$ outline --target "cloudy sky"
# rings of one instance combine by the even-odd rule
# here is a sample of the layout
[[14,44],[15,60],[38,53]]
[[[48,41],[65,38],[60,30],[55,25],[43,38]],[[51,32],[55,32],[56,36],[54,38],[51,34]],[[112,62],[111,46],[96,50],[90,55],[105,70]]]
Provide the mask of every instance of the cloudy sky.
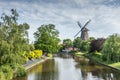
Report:
[[[34,37],[33,34],[41,24],[47,24],[51,23],[56,25],[56,29],[58,29],[60,33],[59,36],[62,40],[63,39],[67,38],[74,39],[74,35],[80,30],[79,26],[77,25],[77,21],[79,21],[83,26],[90,18],[91,20],[91,21],[87,26],[87,27],[90,31],[89,32],[89,36],[92,36],[96,38],[105,37],[106,37],[114,33],[119,33],[120,35],[120,0],[0,0],[0,17],[2,13],[5,13],[10,14],[10,9],[13,9],[11,8],[17,9],[18,12],[20,16],[18,21],[19,23],[23,23],[25,22],[29,24],[30,26],[29,35],[30,41],[34,41]],[[81,34],[77,35],[80,36],[80,35]]]

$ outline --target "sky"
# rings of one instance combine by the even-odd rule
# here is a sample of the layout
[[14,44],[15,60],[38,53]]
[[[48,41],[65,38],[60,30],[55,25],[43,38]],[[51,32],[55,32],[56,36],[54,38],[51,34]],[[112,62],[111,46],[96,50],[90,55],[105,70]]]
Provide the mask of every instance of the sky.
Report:
[[[37,28],[41,26],[43,24],[55,24],[57,30],[60,32],[59,37],[62,40],[67,38],[74,39],[74,35],[79,31],[80,31],[80,27],[78,26],[77,21],[79,21],[80,22],[82,26],[90,19],[91,19],[91,22],[86,26],[90,31],[89,30],[89,35],[90,37],[101,38],[105,38],[112,34],[116,33],[120,34],[120,0],[0,0],[0,15],[1,17],[2,13],[5,13],[9,15],[12,8],[17,10],[17,11],[19,14],[19,18],[18,23],[23,23],[25,22],[29,24],[30,26],[29,32],[29,36],[30,42],[35,41],[33,33],[37,31]],[[80,35],[79,33],[78,38]]]

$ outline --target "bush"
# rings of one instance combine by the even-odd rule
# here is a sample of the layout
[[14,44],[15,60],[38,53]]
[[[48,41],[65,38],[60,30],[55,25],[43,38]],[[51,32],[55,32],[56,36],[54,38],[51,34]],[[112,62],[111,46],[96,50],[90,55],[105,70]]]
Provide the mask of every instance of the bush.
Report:
[[[1,75],[5,74],[4,75],[3,78],[5,75],[5,80],[9,80],[13,78],[13,72],[10,66],[8,65],[5,65],[1,66],[1,72],[2,70]],[[3,72],[3,73],[2,74],[2,72]],[[2,77],[1,76],[1,78],[2,78]]]
[[24,58],[24,59],[26,63],[29,59],[28,60],[28,55],[26,51],[24,51],[22,55]]
[[42,50],[34,50],[35,58],[38,58],[42,57]]
[[0,72],[0,80],[5,80],[5,76],[3,72],[2,71],[1,69]]
[[19,65],[18,64],[17,69],[14,74],[14,78],[17,77],[25,76],[26,75],[26,71],[24,67],[21,65]]
[[34,51],[30,51],[28,58],[31,59],[35,59],[35,55]]

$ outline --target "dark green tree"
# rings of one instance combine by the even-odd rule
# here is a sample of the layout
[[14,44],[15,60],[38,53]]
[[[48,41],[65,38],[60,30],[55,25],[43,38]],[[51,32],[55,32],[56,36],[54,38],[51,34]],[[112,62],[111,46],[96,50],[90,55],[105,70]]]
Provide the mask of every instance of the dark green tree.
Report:
[[34,34],[35,38],[36,39],[34,43],[35,47],[35,49],[39,49],[43,50],[44,53],[53,53],[58,52],[59,48],[59,45],[58,45],[60,41],[59,37],[58,39],[59,35],[58,37],[59,33],[58,30],[55,29],[55,25],[51,24],[47,24],[49,25],[41,25]]

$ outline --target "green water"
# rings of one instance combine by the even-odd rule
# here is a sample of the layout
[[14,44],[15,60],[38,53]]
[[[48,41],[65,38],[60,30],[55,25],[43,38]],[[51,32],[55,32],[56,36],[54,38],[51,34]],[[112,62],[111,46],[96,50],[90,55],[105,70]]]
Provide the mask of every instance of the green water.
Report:
[[97,65],[90,65],[89,63],[79,62],[79,63],[74,61],[74,59],[70,58],[63,58],[57,57],[53,59],[51,59],[42,64],[40,64],[34,67],[28,71],[26,76],[25,77],[21,77],[13,80],[120,80],[120,73],[111,69],[101,66]]

